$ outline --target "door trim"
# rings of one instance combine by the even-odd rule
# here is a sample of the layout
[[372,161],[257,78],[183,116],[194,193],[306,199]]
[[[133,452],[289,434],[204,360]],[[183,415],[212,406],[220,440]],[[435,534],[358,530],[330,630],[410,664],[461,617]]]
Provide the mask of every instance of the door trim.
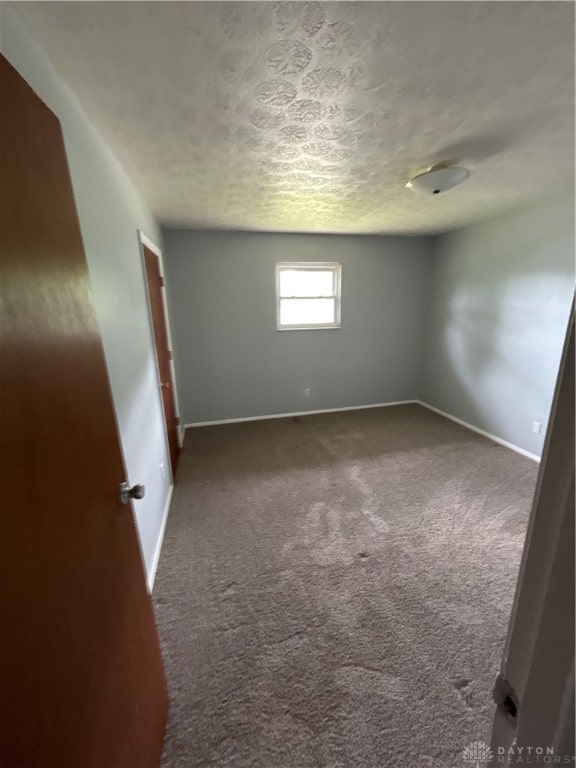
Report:
[[[500,669],[501,675],[515,691],[519,703],[517,718],[511,720],[497,707],[494,717],[491,740],[493,752],[525,746],[527,738],[534,737],[532,744],[558,748],[569,735],[574,716],[570,711],[570,691],[573,696],[573,635],[567,638],[566,626],[574,627],[574,602],[569,588],[559,589],[559,585],[574,583],[573,529],[574,495],[574,304],[572,304],[554,395],[539,474],[535,491]],[[542,718],[543,706],[548,714]]]
[[162,521],[151,566],[150,571],[147,575],[147,584],[149,593],[152,594],[158,566],[166,528],[167,521],[174,488],[174,484],[172,483],[169,488],[162,517]]
[[[142,230],[138,229],[138,234],[142,268],[151,337],[155,360],[158,389],[159,394],[161,380],[158,362],[151,309],[145,261],[144,246],[158,257],[160,274],[164,280],[165,272],[162,251]],[[167,335],[168,346],[171,357],[169,362],[173,385],[172,394],[176,418],[180,419],[179,399],[178,395],[173,355],[173,347],[167,302],[166,289],[162,288],[162,302]],[[168,457],[169,459],[169,446],[167,425],[163,405],[162,412]],[[179,424],[177,431],[179,448],[183,447],[183,426]],[[172,484],[174,483],[174,476],[170,460],[170,469]]]

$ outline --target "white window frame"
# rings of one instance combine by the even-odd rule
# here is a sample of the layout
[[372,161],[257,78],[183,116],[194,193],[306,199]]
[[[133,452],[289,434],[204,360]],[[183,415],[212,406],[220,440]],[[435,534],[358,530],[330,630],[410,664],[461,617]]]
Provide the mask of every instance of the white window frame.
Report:
[[[278,331],[309,330],[316,330],[339,329],[341,326],[341,263],[337,262],[276,262],[276,323]],[[335,292],[333,296],[280,297],[280,275],[281,271],[289,269],[296,270],[317,270],[324,271],[331,270],[334,274],[334,284]],[[335,304],[335,322],[327,324],[297,324],[289,325],[281,324],[280,319],[280,304],[281,298],[308,299],[319,299],[334,298]]]

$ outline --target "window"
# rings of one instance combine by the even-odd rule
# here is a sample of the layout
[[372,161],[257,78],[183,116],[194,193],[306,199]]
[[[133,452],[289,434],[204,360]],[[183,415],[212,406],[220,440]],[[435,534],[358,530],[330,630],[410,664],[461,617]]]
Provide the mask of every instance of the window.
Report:
[[303,263],[277,263],[276,268],[277,321],[277,330],[318,329],[340,328],[341,282],[341,264],[332,262]]

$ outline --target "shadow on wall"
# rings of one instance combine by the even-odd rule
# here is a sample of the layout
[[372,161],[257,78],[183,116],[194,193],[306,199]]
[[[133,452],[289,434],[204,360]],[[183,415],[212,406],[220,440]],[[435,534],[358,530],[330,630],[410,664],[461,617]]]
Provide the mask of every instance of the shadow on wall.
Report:
[[[449,306],[445,342],[448,350],[453,350],[453,359],[458,365],[458,371],[468,391],[477,382],[489,385],[492,378],[500,372],[504,373],[510,369],[519,387],[539,399],[549,396],[550,392],[542,380],[533,375],[540,355],[549,353],[552,347],[558,346],[558,336],[550,333],[550,329],[544,325],[535,324],[530,330],[529,338],[523,332],[525,315],[535,311],[540,290],[552,296],[561,294],[565,280],[564,276],[533,275],[522,279],[515,278],[497,286],[487,285],[480,289],[476,285],[472,297],[469,291],[456,292]],[[518,294],[535,297],[534,303],[514,302]],[[517,357],[512,361],[511,349],[517,353]]]
[[[504,226],[482,238],[482,227],[454,233],[440,238],[436,264],[435,289],[427,356],[426,399],[431,404],[528,450],[540,452],[554,389],[574,285],[572,262],[573,242],[567,238],[530,239],[528,232],[519,237],[514,229]],[[530,430],[531,420],[543,422],[542,435],[531,435]]]

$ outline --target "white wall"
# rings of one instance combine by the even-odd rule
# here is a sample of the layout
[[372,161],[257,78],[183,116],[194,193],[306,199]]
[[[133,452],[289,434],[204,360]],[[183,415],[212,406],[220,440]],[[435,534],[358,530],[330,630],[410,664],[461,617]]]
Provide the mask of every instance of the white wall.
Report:
[[47,61],[43,53],[18,22],[12,9],[3,8],[0,47],[4,56],[16,68],[59,119],[62,126],[72,182],[91,279],[96,312],[101,332],[129,483],[143,482],[146,486],[146,499],[134,503],[138,530],[147,572],[151,575],[161,531],[163,513],[169,492],[169,477],[161,478],[159,462],[169,467],[159,392],[156,384],[155,362],[137,230],[141,229],[159,245],[161,235],[155,219],[111,152],[84,114],[76,98]]
[[[559,197],[438,237],[435,241],[431,290],[431,311],[428,319],[422,399],[434,406],[538,456],[542,450],[574,289],[574,193],[570,190]],[[531,431],[533,420],[543,423],[539,436]]]
[[[427,238],[213,232],[168,229],[164,231],[164,253],[167,288],[170,301],[175,358],[182,422],[189,423],[365,405],[412,399],[419,396],[426,294],[430,278],[431,240]],[[275,268],[276,261],[339,261],[342,265],[342,325],[341,329],[276,331]],[[311,388],[311,398],[303,396],[306,387]]]

